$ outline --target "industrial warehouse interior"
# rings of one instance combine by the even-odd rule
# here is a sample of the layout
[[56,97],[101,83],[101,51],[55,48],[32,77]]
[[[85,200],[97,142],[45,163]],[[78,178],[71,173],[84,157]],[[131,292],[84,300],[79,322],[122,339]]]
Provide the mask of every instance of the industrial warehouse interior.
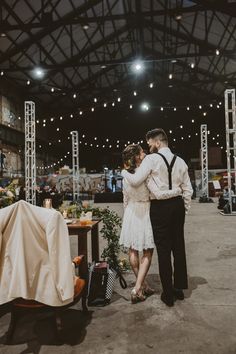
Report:
[[134,354],[138,352],[154,354],[236,354],[236,240],[235,236],[236,216],[236,0],[42,0],[0,0],[0,354],[41,353]]

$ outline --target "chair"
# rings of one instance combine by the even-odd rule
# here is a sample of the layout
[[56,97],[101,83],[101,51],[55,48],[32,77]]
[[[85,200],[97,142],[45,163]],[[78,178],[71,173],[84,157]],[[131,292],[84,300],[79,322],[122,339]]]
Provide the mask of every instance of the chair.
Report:
[[[7,334],[6,342],[10,343],[15,329],[18,318],[28,311],[46,311],[50,310],[54,313],[56,329],[58,336],[62,328],[61,312],[77,303],[82,297],[82,306],[83,310],[87,310],[86,303],[86,290],[87,268],[83,256],[79,256],[74,259],[72,268],[70,255],[68,229],[60,213],[54,210],[50,210],[34,206],[24,201],[20,201],[12,205],[0,210],[0,304],[9,303],[11,311],[11,320]],[[79,271],[80,277],[75,276],[75,267],[79,267]]]

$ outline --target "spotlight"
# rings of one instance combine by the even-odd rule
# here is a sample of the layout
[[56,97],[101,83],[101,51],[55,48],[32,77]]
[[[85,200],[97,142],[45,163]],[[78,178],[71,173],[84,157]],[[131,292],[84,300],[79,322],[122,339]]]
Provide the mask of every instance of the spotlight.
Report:
[[206,116],[207,114],[207,112],[203,112],[203,116]]
[[97,98],[94,98],[94,102],[96,103],[97,102]]
[[194,69],[195,65],[196,64],[192,62],[190,65],[191,68]]
[[137,61],[133,64],[132,68],[134,72],[139,73],[143,72],[144,68],[144,66],[142,62],[141,61]]
[[150,108],[149,104],[147,103],[142,103],[141,108],[143,111],[148,111]]
[[162,107],[159,109],[162,111],[165,109]]
[[131,110],[133,107],[133,105],[131,103],[129,107]]
[[30,80],[27,80],[27,85],[30,85],[31,81],[30,83]]
[[137,96],[137,92],[135,90],[133,93],[134,96]]
[[52,92],[54,92],[54,88],[52,86],[51,91]]
[[74,93],[73,96],[74,100],[77,96],[76,93]]
[[44,73],[42,69],[40,68],[36,68],[34,71],[36,77],[38,78],[42,78],[44,75]]
[[152,83],[150,83],[149,86],[151,88],[153,88],[154,84]]
[[216,55],[218,56],[220,53],[219,49],[216,49]]
[[171,80],[173,77],[172,73],[169,74],[169,79]]
[[117,101],[120,102],[121,100],[120,96],[119,98],[118,96]]
[[78,113],[81,115],[84,113],[81,111]]
[[190,107],[187,107],[188,112],[190,109]]
[[112,106],[115,106],[115,102],[112,102]]
[[94,107],[93,108],[92,106],[91,111],[94,112]]
[[4,74],[4,72],[2,70],[0,74],[2,77]]

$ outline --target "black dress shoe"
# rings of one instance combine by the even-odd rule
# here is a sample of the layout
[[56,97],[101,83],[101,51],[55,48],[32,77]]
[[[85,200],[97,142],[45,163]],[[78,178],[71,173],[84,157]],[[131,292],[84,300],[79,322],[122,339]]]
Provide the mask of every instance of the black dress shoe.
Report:
[[162,293],[161,296],[161,301],[165,303],[168,307],[173,307],[174,305],[174,300],[172,299],[167,299],[164,293]]
[[184,292],[181,290],[179,289],[175,289],[174,287],[173,292],[174,298],[178,299],[179,300],[184,300],[185,296],[184,297]]

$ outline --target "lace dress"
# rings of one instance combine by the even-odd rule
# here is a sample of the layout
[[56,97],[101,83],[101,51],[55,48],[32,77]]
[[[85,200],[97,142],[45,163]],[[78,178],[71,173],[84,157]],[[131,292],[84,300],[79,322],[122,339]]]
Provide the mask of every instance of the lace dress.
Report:
[[139,187],[134,187],[129,184],[125,178],[123,181],[124,211],[122,227],[120,237],[120,245],[122,245],[126,248],[131,248],[141,252],[144,249],[154,248],[154,244],[152,228],[150,218],[150,208],[149,191],[147,187],[145,182],[138,186]]

